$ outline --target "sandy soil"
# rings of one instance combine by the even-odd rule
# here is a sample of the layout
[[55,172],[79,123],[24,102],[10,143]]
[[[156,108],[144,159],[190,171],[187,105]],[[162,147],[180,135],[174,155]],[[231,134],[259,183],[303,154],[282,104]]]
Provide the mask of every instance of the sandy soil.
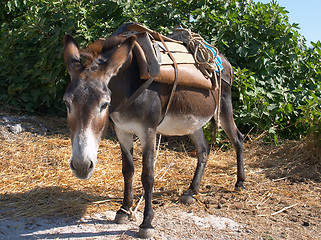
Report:
[[[38,218],[31,220],[22,219],[20,220],[6,220],[1,222],[0,229],[0,235],[1,239],[79,239],[137,239],[138,222],[142,219],[142,212],[137,212],[137,221],[132,221],[127,224],[114,224],[113,221],[115,214],[112,210],[107,212],[94,214],[85,216],[80,219],[74,218],[54,218],[50,219],[42,218]],[[219,217],[204,213],[203,214],[190,212],[186,212],[179,208],[164,208],[156,210],[154,223],[155,225],[155,237],[152,239],[245,239],[247,235],[251,237],[251,231],[245,228],[231,219]]]

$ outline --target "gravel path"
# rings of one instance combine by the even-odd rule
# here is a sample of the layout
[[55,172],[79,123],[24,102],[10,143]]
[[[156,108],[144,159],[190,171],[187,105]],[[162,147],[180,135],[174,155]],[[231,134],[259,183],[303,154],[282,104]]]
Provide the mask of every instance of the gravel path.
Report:
[[[113,220],[116,212],[109,211],[102,214],[95,214],[91,216],[86,216],[80,219],[65,218],[47,219],[41,218],[30,220],[25,219],[17,220],[4,220],[0,222],[0,239],[6,240],[21,239],[70,239],[74,240],[79,239],[137,239],[138,224],[142,219],[142,214],[138,212],[136,222],[132,221],[126,224],[113,224]],[[155,222],[154,220],[155,230],[154,239],[196,239],[200,240],[205,239],[243,239],[246,232],[242,226],[229,218],[218,217],[208,214],[195,214],[192,212],[185,212],[178,208],[171,207],[170,209],[160,208],[155,211]]]

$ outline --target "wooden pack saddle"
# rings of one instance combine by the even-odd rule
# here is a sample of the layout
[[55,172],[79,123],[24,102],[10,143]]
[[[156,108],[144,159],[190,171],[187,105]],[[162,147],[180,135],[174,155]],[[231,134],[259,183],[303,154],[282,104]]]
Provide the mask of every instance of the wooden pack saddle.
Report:
[[141,78],[147,80],[152,78],[153,80],[170,84],[173,84],[176,78],[177,84],[202,88],[207,89],[214,89],[218,87],[217,76],[214,71],[218,72],[221,70],[219,66],[211,70],[214,73],[210,75],[202,73],[200,70],[193,54],[189,51],[184,43],[169,37],[163,36],[155,31],[151,30],[140,24],[134,23],[129,23],[124,25],[113,34],[114,35],[128,36],[135,35],[137,36],[137,40],[133,49],[135,55],[138,60]]

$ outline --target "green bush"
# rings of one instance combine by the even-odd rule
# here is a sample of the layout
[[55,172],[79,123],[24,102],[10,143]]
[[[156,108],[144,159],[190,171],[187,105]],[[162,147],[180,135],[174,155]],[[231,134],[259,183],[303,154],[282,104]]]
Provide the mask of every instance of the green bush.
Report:
[[[255,4],[251,1],[244,1],[230,0],[228,1],[208,1],[192,11],[192,15],[195,20],[194,31],[200,32],[226,55],[235,68],[235,82],[233,86],[233,102],[237,124],[243,132],[253,131],[258,132],[266,131],[276,142],[279,135],[293,138],[304,132],[305,128],[296,124],[302,113],[301,107],[306,105],[306,99],[309,95],[309,90],[317,89],[320,84],[320,66],[319,62],[320,56],[320,45],[314,44],[312,49],[307,48],[304,37],[297,32],[298,24],[290,24],[286,10],[274,1],[268,4],[259,3]],[[316,90],[317,94],[321,92]]]
[[48,112],[62,114],[64,111],[61,101],[64,90],[69,80],[63,60],[62,52],[63,48],[62,42],[65,32],[74,35],[77,39],[80,45],[84,45],[100,36],[109,35],[113,28],[109,14],[114,15],[122,15],[119,6],[114,2],[109,2],[108,4],[104,1],[93,3],[93,1],[77,1],[73,0],[57,1],[34,0],[32,1],[15,1],[1,2],[3,9],[6,9],[9,21],[2,20],[1,25],[0,51],[2,52],[0,59],[0,92],[1,100],[9,103],[19,108],[23,108],[29,111]]
[[321,55],[321,42],[319,41],[316,43],[312,43],[313,48],[309,49],[307,53],[307,59],[305,63],[305,67],[311,71],[304,70],[308,73],[304,80],[302,86],[298,91],[302,92],[304,97],[302,98],[303,102],[299,109],[302,110],[301,116],[297,122],[297,129],[302,128],[306,130],[305,134],[314,142],[318,149],[321,154],[321,61],[320,63]]
[[136,1],[130,0],[109,1],[97,0],[66,0],[62,1],[44,0],[10,0],[0,2],[0,22],[1,26],[0,49],[0,100],[30,111],[64,114],[61,99],[65,88],[69,80],[62,56],[62,40],[65,33],[73,34],[81,47],[100,37],[108,36],[124,22],[135,21],[143,23],[149,27],[166,34],[174,26],[179,24],[201,34],[205,39],[218,47],[228,58],[234,67],[235,79],[233,86],[233,100],[235,119],[242,132],[267,132],[276,142],[279,136],[293,138],[308,132],[317,132],[319,120],[321,65],[321,42],[312,43],[312,48],[307,48],[304,37],[297,33],[297,24],[290,24],[286,10],[274,1],[268,4],[254,3],[250,0],[218,0],[214,1],[200,0],[140,0]]

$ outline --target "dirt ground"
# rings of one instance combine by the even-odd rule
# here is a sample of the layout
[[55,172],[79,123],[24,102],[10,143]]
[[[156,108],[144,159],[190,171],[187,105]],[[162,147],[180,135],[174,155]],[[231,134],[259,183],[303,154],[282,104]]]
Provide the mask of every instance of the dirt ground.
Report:
[[[277,146],[263,142],[261,136],[248,136],[244,148],[244,156],[246,168],[246,191],[235,192],[233,188],[236,180],[236,167],[234,150],[226,145],[213,146],[200,190],[193,204],[186,206],[179,202],[179,197],[188,187],[191,181],[196,162],[194,149],[187,138],[166,137],[162,138],[155,168],[156,175],[154,201],[155,217],[153,223],[155,227],[154,239],[317,239],[321,239],[321,164],[307,140],[293,141],[284,141]],[[69,135],[64,119],[17,114],[14,110],[0,106],[0,239],[136,239],[138,228],[142,218],[143,203],[138,206],[136,214],[136,221],[132,221],[127,224],[115,225],[112,220],[121,203],[123,185],[121,171],[120,150],[111,129],[99,148],[98,163],[92,178],[87,181],[76,179],[69,168],[71,149]],[[134,184],[136,206],[142,194],[142,189],[140,181],[141,164],[139,140],[135,139],[134,158],[136,170]]]

